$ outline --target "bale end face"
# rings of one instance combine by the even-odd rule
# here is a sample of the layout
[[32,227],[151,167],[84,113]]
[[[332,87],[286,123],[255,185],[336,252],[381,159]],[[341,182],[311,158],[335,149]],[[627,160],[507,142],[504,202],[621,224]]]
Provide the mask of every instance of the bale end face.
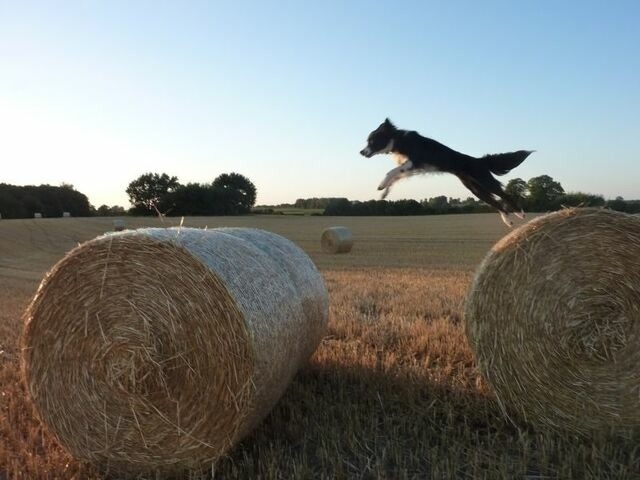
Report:
[[542,427],[585,434],[597,431],[640,427],[640,288],[640,221],[628,215],[599,209],[568,209],[537,218],[506,236],[495,245],[479,267],[467,298],[465,321],[467,334],[481,370],[493,387],[502,407],[506,413]]
[[331,227],[324,230],[321,237],[321,247],[323,252],[332,254],[347,253],[351,251],[353,247],[353,237],[351,231],[345,227],[335,226],[337,227]]
[[[217,460],[269,412],[297,370],[317,346],[327,325],[327,296],[321,278],[306,255],[282,237],[258,231],[247,232],[151,229],[104,236],[77,247],[49,272],[24,316],[22,369],[30,397],[44,423],[73,455],[102,469],[126,475],[149,474],[169,475],[204,468]],[[278,257],[283,251],[290,253],[286,260]],[[298,286],[291,280],[297,273]]]

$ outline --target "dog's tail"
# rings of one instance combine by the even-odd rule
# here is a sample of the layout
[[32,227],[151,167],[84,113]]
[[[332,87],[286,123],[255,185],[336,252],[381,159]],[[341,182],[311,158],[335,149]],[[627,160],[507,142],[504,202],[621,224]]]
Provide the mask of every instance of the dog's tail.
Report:
[[519,165],[534,151],[520,150],[519,151],[506,153],[494,154],[489,154],[482,157],[479,160],[485,163],[490,171],[496,175],[503,175]]

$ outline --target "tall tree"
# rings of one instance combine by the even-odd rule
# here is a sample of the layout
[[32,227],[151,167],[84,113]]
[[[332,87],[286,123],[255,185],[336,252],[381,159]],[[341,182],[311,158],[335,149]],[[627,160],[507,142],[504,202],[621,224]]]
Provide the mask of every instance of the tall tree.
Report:
[[163,196],[175,190],[180,185],[176,176],[170,176],[165,173],[159,174],[150,172],[142,175],[130,183],[126,190],[131,204],[136,208],[143,211],[154,212],[161,200]]
[[508,195],[517,200],[521,200],[525,198],[527,194],[528,187],[527,182],[520,178],[515,178],[510,180],[505,187],[505,191]]
[[238,173],[220,174],[213,182],[212,185],[213,189],[219,192],[222,201],[228,209],[224,212],[229,214],[248,213],[255,204],[257,193],[255,185],[246,177]]
[[553,210],[559,207],[558,203],[564,194],[564,190],[561,184],[548,175],[542,175],[530,179],[527,185],[529,193],[528,199],[531,209],[538,211],[542,211]]
[[189,183],[188,184],[179,186],[173,191],[163,197],[160,208],[163,212],[166,211],[171,215],[183,215],[187,216],[194,215],[218,215],[224,213],[222,206],[218,200],[220,196],[209,184]]

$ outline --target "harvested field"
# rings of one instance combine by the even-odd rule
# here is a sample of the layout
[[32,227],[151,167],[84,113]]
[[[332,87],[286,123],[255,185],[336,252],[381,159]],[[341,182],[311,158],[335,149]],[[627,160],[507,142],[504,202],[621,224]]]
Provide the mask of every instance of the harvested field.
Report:
[[[193,227],[242,226],[262,228],[287,236],[309,253],[323,275],[329,291],[331,311],[329,333],[308,365],[299,373],[281,401],[263,423],[215,468],[216,477],[225,478],[608,478],[636,478],[640,468],[637,440],[581,439],[572,436],[515,428],[504,419],[492,394],[477,369],[463,332],[462,317],[464,297],[474,270],[492,244],[507,231],[497,214],[417,217],[353,218],[265,216],[201,218],[185,218],[184,225]],[[0,479],[73,478],[101,478],[94,470],[71,459],[39,425],[25,398],[25,391],[19,379],[18,339],[21,315],[45,271],[74,246],[112,228],[112,219],[65,218],[0,222]],[[338,223],[351,229],[358,248],[348,255],[323,255],[318,240],[323,229]],[[159,226],[159,219],[127,219],[128,227]],[[164,219],[167,225],[176,225],[180,219]]]

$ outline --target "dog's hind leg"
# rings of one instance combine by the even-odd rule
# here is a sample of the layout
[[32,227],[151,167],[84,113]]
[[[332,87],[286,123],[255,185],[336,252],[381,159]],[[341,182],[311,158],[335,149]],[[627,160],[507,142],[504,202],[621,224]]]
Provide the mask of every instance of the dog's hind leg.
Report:
[[526,218],[524,212],[515,199],[504,190],[502,184],[489,173],[481,178],[478,182],[481,186],[493,195],[499,197],[503,206],[502,210],[506,213],[512,213],[520,219]]
[[513,227],[513,223],[509,218],[508,216],[509,214],[502,211],[499,211],[499,216],[500,214],[501,219],[505,225],[509,227]]
[[490,174],[488,174],[486,179],[483,179],[483,183],[490,192],[501,199],[505,209],[513,213],[520,218],[524,218],[524,213],[515,199],[504,190],[502,184]]
[[492,189],[492,193],[498,196],[501,200],[506,209],[510,210],[515,216],[521,219],[525,219],[525,214],[523,209],[519,206],[517,201],[503,189],[501,185],[498,182],[497,188]]
[[466,177],[468,178],[459,178],[462,182],[475,196],[489,205],[497,209],[503,222],[509,227],[513,227],[513,222],[508,217],[509,212],[504,204],[494,197],[495,194],[487,190],[485,186],[480,184],[474,179]]

